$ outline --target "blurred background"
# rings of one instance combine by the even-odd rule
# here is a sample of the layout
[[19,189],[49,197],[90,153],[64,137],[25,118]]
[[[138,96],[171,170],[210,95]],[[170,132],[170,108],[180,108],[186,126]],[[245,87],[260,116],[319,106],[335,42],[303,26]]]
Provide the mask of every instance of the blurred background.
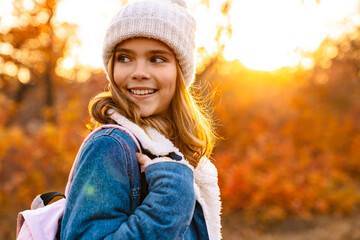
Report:
[[[196,86],[202,94],[213,96],[212,106],[218,134],[223,137],[215,149],[213,159],[218,169],[223,209],[223,230],[225,239],[360,239],[360,4],[359,0],[338,1],[334,0],[195,0],[188,3],[188,7],[198,20],[197,41],[198,50]],[[89,100],[106,87],[107,82],[101,63],[102,40],[108,23],[113,15],[127,1],[111,0],[1,0],[0,5],[0,233],[0,239],[15,239],[17,212],[28,209],[35,195],[48,191],[64,191],[68,175],[79,146],[86,135],[89,118],[87,108]]]

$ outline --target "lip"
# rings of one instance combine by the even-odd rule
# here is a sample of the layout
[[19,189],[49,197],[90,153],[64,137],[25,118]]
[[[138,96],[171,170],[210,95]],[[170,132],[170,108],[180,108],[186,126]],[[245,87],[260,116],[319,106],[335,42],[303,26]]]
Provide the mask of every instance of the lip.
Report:
[[156,90],[156,88],[149,87],[143,86],[141,87],[129,87],[128,90],[132,89],[135,90]]
[[[150,98],[154,96],[154,95],[158,93],[156,92],[159,91],[155,88],[147,87],[130,87],[132,88],[128,88],[127,91],[131,97],[132,97],[136,99],[141,99],[139,100]],[[155,92],[150,94],[144,94],[142,95],[134,94],[129,90],[155,90]]]

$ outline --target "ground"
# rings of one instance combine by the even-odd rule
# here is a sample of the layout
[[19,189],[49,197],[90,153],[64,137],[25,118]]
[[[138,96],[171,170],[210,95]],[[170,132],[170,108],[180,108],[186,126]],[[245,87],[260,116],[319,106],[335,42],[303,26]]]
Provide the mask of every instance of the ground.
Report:
[[351,216],[342,217],[338,216],[315,216],[307,220],[296,218],[291,218],[274,223],[269,223],[265,224],[258,221],[250,221],[243,217],[241,213],[237,212],[238,213],[230,213],[222,216],[223,234],[223,239],[226,240],[360,240],[360,212],[356,213]]

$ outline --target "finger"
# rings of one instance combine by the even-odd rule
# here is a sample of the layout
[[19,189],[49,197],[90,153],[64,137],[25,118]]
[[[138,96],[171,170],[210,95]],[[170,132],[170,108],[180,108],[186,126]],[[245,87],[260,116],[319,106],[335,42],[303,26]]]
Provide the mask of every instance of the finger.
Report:
[[148,156],[137,152],[136,155],[137,159],[139,163],[139,164],[144,165],[147,161],[151,161],[151,160]]

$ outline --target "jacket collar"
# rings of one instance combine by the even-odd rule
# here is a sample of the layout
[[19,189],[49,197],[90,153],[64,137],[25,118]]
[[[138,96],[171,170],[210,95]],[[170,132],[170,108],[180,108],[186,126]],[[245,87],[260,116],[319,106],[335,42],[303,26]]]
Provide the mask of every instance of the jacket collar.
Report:
[[[196,199],[200,204],[202,206],[210,240],[216,239],[221,239],[221,225],[220,221],[221,207],[220,192],[218,182],[217,170],[213,163],[204,156],[196,168],[193,168],[186,159],[177,162],[188,166],[194,173],[194,187]],[[134,123],[111,108],[108,112],[114,121],[131,131],[137,138],[144,148],[151,152],[153,154],[158,156],[165,155],[171,152],[174,152],[183,157],[183,155],[173,144],[173,143],[155,129],[150,127],[146,127],[146,132],[139,126]],[[163,161],[162,158],[156,158],[148,165]]]

